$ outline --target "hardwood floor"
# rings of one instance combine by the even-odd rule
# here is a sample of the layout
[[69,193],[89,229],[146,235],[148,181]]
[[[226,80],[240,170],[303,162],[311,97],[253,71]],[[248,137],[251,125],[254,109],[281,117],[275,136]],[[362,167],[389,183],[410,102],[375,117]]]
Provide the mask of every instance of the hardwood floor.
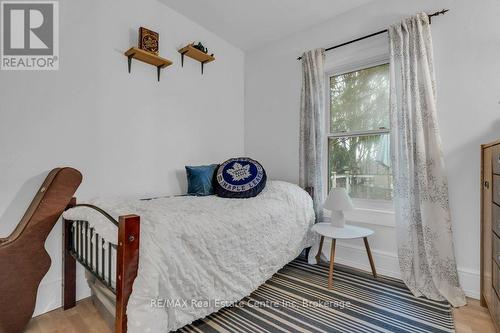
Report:
[[494,325],[487,309],[481,306],[479,301],[474,299],[467,299],[469,305],[459,308],[453,310],[455,324],[457,333],[474,333],[478,332],[485,333],[494,333],[495,331]]
[[30,322],[24,333],[112,333],[112,332],[95,308],[90,298],[88,298],[78,302],[74,308],[64,311],[61,308],[34,318]]
[[[93,305],[90,299],[86,299],[79,302],[75,308],[65,311],[58,309],[38,317],[32,319],[25,333],[112,333]],[[495,331],[493,324],[487,310],[481,306],[478,300],[468,299],[468,305],[464,307],[454,310],[454,316],[457,333],[471,333],[475,332],[488,333],[494,333]]]

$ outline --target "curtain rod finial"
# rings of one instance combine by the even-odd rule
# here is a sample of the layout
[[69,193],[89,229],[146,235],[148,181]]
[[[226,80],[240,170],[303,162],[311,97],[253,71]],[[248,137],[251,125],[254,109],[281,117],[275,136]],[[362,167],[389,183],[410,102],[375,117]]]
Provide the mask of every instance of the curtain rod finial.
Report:
[[449,9],[443,9],[440,11],[438,11],[431,15],[434,16],[443,15],[449,11]]
[[432,14],[428,15],[429,19],[429,23],[431,23],[431,21],[432,17],[433,17],[446,14],[449,10],[450,9],[443,9],[440,11],[435,12]]

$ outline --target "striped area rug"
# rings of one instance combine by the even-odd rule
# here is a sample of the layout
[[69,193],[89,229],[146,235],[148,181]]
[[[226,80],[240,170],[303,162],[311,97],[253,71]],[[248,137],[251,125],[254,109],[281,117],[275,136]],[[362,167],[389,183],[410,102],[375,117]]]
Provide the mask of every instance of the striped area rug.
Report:
[[263,285],[236,306],[222,309],[216,313],[183,328],[177,332],[213,333],[222,332],[243,332],[247,333],[262,332],[374,332],[454,332],[454,324],[450,305],[413,296],[403,283],[395,280],[381,278],[375,279],[370,275],[342,267],[336,267],[334,273],[334,290],[327,289],[328,267],[321,265],[308,265],[304,259],[296,259],[282,269]]

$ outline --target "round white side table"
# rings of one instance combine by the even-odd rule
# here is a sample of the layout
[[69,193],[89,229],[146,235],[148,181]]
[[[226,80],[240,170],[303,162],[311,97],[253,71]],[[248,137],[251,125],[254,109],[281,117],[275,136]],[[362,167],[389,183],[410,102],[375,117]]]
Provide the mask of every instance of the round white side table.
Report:
[[312,229],[316,232],[321,235],[319,249],[316,257],[318,264],[320,261],[321,254],[325,236],[332,239],[330,258],[328,288],[332,290],[333,280],[333,273],[335,252],[336,240],[339,239],[352,239],[363,238],[373,276],[377,279],[377,275],[372,255],[370,249],[367,237],[373,234],[375,232],[369,229],[351,225],[347,225],[343,228],[335,227],[329,222],[322,222],[314,225]]

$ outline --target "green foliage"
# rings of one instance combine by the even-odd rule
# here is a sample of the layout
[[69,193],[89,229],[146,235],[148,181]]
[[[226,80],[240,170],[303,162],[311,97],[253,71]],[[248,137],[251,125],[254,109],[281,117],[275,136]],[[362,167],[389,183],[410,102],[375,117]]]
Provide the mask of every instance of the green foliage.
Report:
[[377,129],[382,127],[389,128],[389,81],[388,64],[386,64],[332,77],[330,83],[331,114],[330,125],[330,131],[333,133],[342,132],[363,131]]
[[[382,129],[389,129],[389,78],[388,65],[386,64],[332,77],[330,83],[330,96],[331,100],[330,119],[330,133],[339,133],[359,132]],[[390,167],[388,162],[381,158],[383,149],[389,149],[388,144],[387,134],[364,135],[333,138],[329,140],[329,188],[333,185],[334,175],[339,176],[338,180],[345,183],[336,185],[348,187],[353,197],[384,199],[390,199],[392,183]],[[346,180],[353,184],[346,185]]]

